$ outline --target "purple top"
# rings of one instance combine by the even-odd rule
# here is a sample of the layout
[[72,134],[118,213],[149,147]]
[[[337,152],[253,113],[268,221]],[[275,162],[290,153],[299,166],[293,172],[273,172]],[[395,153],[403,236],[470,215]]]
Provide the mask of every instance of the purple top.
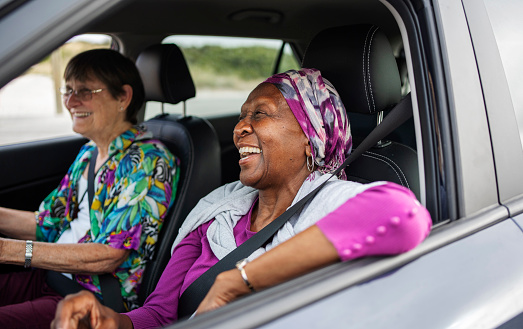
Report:
[[[348,200],[337,209],[318,221],[316,224],[338,251],[341,260],[345,261],[365,256],[398,254],[414,248],[428,235],[432,224],[428,211],[420,205],[411,191],[393,183],[372,187]],[[208,269],[219,261],[210,248],[206,233],[212,221],[202,225],[192,232],[174,249],[173,254],[159,281],[155,290],[147,299],[143,307],[126,313],[132,321],[135,329],[160,327],[175,322],[177,318],[178,299],[189,285]],[[256,233],[249,230],[252,206],[250,211],[240,219],[234,229],[236,244],[240,245]]]

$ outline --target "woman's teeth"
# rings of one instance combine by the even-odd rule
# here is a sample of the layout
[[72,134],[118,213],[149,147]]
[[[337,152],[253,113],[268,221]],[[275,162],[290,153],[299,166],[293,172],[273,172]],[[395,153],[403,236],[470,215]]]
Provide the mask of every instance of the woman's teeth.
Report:
[[91,113],[87,112],[76,112],[72,115],[74,115],[74,117],[87,117],[91,115]]
[[241,158],[243,158],[251,154],[257,154],[262,153],[261,149],[256,147],[241,147],[239,150],[239,151]]

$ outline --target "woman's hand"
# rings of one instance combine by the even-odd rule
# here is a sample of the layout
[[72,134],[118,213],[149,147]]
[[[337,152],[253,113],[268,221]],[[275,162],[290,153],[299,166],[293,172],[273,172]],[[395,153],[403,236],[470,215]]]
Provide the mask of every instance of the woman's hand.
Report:
[[58,305],[54,319],[51,325],[51,329],[68,329],[85,328],[102,329],[133,328],[131,321],[128,317],[115,312],[111,309],[102,305],[92,293],[85,291],[66,296]]
[[214,283],[207,294],[204,299],[200,304],[195,314],[199,314],[219,308],[244,295],[250,293],[250,290],[242,279],[240,272],[236,268],[228,271],[223,272],[218,275]]

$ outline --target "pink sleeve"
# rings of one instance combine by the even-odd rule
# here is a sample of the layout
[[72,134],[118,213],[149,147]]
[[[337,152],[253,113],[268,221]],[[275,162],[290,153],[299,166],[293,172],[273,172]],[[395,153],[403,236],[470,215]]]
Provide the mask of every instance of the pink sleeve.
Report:
[[414,248],[426,238],[430,231],[432,223],[429,213],[416,199],[412,191],[393,183],[372,187],[350,199],[335,210],[320,220],[316,224],[327,238],[336,248],[341,260],[345,261],[365,256],[382,255],[393,255],[408,251]]

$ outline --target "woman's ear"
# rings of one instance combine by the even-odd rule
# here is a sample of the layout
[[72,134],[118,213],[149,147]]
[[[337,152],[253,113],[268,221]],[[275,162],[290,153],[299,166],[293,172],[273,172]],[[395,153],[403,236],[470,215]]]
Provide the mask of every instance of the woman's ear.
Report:
[[310,143],[310,141],[308,141],[305,151],[307,157],[313,156],[312,155]]
[[122,88],[124,92],[120,95],[119,99],[121,103],[121,106],[127,109],[127,108],[131,102],[133,95],[133,90],[131,86],[127,84],[126,84],[122,86]]

